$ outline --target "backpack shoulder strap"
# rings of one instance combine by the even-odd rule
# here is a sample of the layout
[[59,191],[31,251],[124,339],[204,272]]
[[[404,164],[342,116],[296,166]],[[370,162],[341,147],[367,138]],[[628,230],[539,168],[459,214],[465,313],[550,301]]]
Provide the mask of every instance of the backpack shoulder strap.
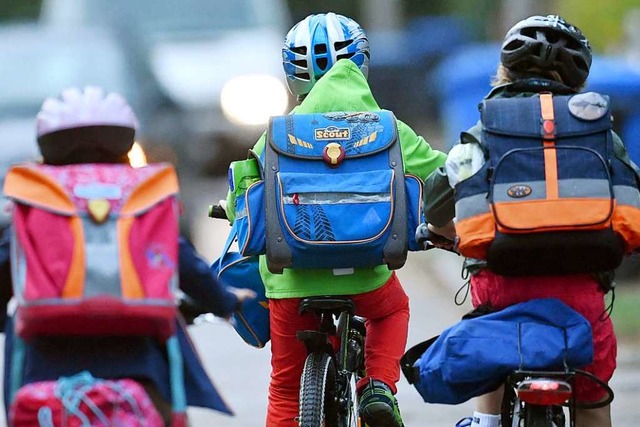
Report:
[[291,250],[285,241],[281,226],[278,217],[275,194],[276,194],[276,181],[275,177],[279,170],[279,164],[278,153],[274,150],[272,142],[274,138],[274,120],[283,120],[286,129],[293,129],[293,119],[291,115],[279,117],[273,117],[270,119],[264,151],[265,165],[265,169],[264,173],[265,179],[265,219],[266,241],[270,249],[267,253],[269,270],[273,273],[277,274],[281,274],[283,269],[291,264],[292,254]]

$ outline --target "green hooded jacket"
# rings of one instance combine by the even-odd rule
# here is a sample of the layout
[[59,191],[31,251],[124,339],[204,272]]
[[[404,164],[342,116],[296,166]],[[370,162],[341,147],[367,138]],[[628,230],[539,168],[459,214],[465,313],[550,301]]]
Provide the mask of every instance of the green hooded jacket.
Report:
[[[384,265],[366,269],[355,269],[354,274],[342,275],[334,275],[333,270],[302,270],[285,269],[282,275],[269,273],[266,263],[266,257],[262,256],[260,260],[260,270],[266,289],[266,297],[273,299],[292,298],[325,295],[346,295],[359,294],[375,290],[384,284],[391,277],[391,271]],[[342,111],[349,112],[381,110],[374,98],[363,74],[351,60],[344,59],[339,61],[318,81],[302,103],[292,110],[291,114]],[[424,179],[433,171],[444,164],[446,158],[445,154],[431,148],[427,142],[404,123],[398,121],[397,125],[405,171]],[[256,153],[261,154],[264,149],[266,137],[264,133],[254,147]]]

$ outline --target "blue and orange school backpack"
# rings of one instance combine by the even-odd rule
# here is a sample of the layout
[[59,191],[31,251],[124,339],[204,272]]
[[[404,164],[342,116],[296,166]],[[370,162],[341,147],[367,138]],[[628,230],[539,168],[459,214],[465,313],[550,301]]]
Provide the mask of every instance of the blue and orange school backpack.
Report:
[[135,169],[127,165],[84,164],[61,166],[23,164],[12,167],[5,179],[4,192],[14,203],[11,257],[14,294],[17,300],[16,333],[24,339],[44,335],[146,335],[166,339],[174,334],[176,313],[175,293],[178,285],[178,181],[174,169],[170,165],[158,164]]
[[640,247],[640,197],[637,171],[630,162],[616,155],[613,139],[609,98],[591,91],[583,94],[557,96],[545,93],[530,97],[498,98],[484,100],[481,106],[482,137],[480,143],[487,161],[479,171],[456,186],[456,228],[459,238],[459,250],[464,256],[485,260],[492,271],[505,275],[533,275],[599,272],[614,269],[621,263],[624,255]]
[[272,273],[281,273],[284,268],[319,269],[347,269],[385,265],[392,269],[400,268],[406,261],[407,251],[420,249],[414,238],[416,227],[421,221],[422,182],[418,177],[405,173],[395,117],[391,111],[341,112],[285,115],[272,118],[268,129],[265,150],[261,159],[264,163],[263,176],[249,187],[243,197],[236,201],[236,219],[240,252],[246,255],[266,254],[267,266]]

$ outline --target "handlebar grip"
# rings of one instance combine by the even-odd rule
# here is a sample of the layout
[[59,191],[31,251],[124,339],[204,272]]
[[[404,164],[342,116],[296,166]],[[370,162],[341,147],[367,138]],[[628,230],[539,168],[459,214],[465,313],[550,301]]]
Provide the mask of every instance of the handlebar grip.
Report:
[[422,245],[425,250],[436,248],[436,247],[447,250],[454,253],[458,253],[456,249],[456,241],[435,233],[430,230],[424,222],[417,229],[415,235],[415,240]]
[[210,205],[209,208],[208,216],[212,218],[223,219],[228,219],[227,216],[225,209],[222,206],[218,205]]

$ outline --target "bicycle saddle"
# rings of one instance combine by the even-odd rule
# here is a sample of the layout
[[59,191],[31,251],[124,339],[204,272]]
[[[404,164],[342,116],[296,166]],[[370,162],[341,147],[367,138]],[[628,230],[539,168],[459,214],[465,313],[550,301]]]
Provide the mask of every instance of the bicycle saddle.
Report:
[[317,313],[328,312],[332,314],[337,315],[345,311],[352,315],[355,311],[355,305],[352,300],[342,297],[329,297],[322,296],[318,297],[311,297],[305,298],[300,302],[299,309],[299,313],[303,314],[307,312],[312,312]]

